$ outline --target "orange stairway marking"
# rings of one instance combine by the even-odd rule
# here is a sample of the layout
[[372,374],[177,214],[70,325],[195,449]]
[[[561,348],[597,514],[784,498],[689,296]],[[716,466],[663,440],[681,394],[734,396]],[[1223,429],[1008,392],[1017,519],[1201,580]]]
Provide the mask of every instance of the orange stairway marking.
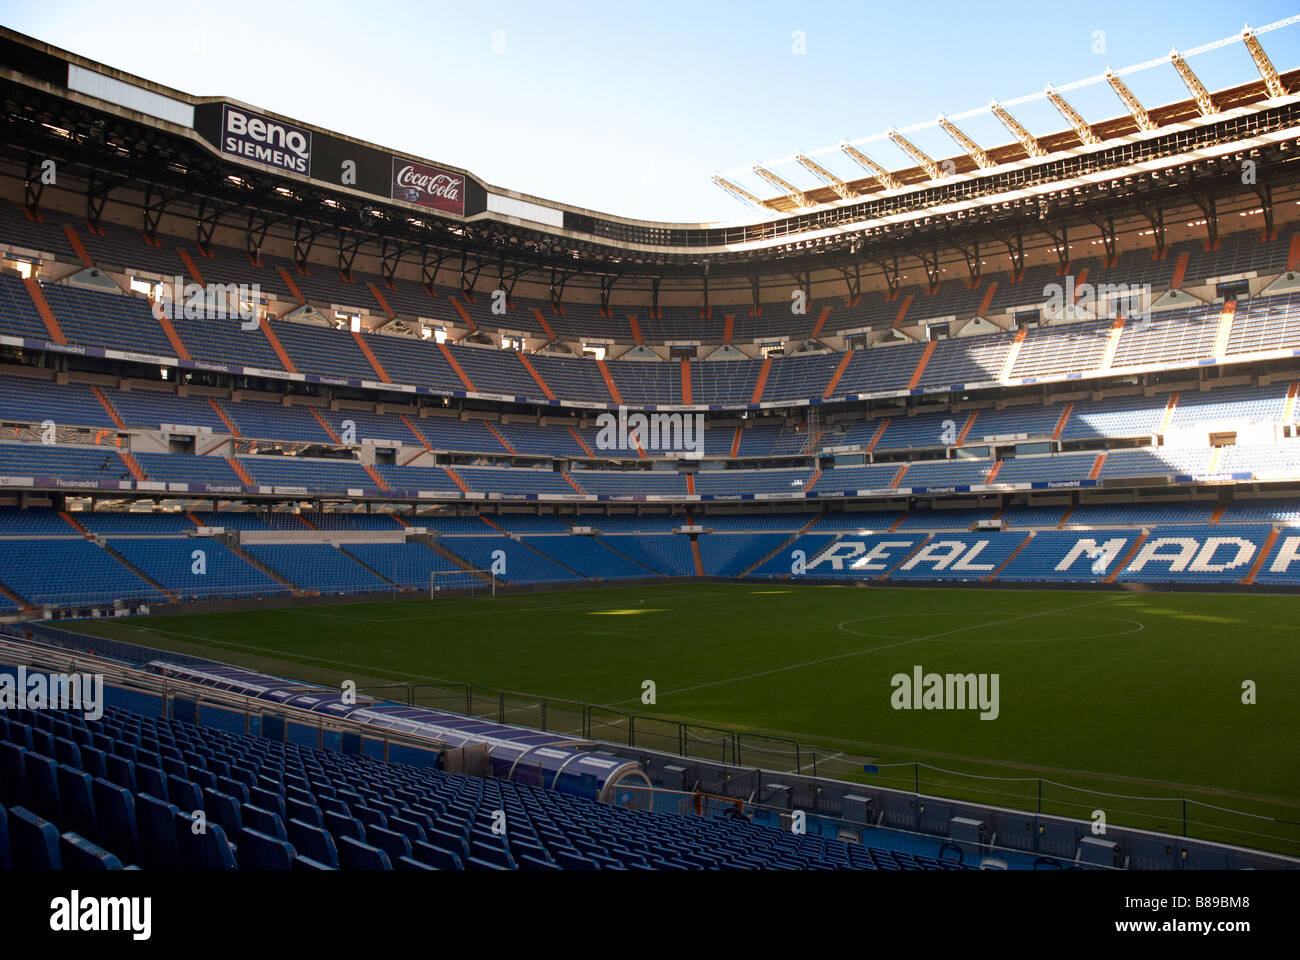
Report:
[[581,495],[585,496],[586,492],[572,477],[570,473],[566,471],[562,475],[575,492]]
[[806,493],[811,490],[824,471],[818,467],[803,487],[803,492]]
[[74,226],[70,223],[64,223],[63,228],[66,236],[76,255],[81,261],[83,266],[88,267],[93,266],[93,261],[83,243]]
[[1177,259],[1172,279],[1170,285],[1171,289],[1180,289],[1182,285],[1186,272],[1189,260],[1189,253],[1186,251],[1182,251]]
[[730,314],[725,317],[724,323],[723,340],[723,344],[731,344],[732,342],[734,331],[735,316]]
[[854,354],[854,350],[849,350],[842,357],[836,369],[832,375],[823,393],[823,399],[831,397],[835,389],[845,370],[851,361]]
[[390,318],[394,316],[394,312],[386,300],[381,290],[371,281],[367,281],[367,286],[382,311]]
[[1158,429],[1158,433],[1162,435],[1166,432],[1174,416],[1180,396],[1180,393],[1176,391],[1170,395],[1162,420]]
[[1008,380],[1020,353],[1028,332],[1027,328],[1021,327],[1017,332],[1011,344],[998,378],[1000,380]]
[[1081,294],[1081,287],[1086,283],[1090,268],[1086,267],[1075,277],[1073,297],[1077,301]]
[[59,344],[67,344],[67,340],[42,291],[39,283],[32,276],[24,279],[24,285],[37,311],[44,323],[52,341]]
[[1289,385],[1284,406],[1282,421],[1284,423],[1289,423],[1293,422],[1298,392],[1300,392],[1300,381],[1293,381]]
[[208,397],[210,405],[235,438],[242,438],[242,435],[235,424],[217,402],[216,397]]
[[695,489],[694,476],[692,473],[686,473],[686,486],[688,495],[695,495],[696,491]]
[[902,303],[892,324],[893,329],[898,329],[902,322],[914,298],[913,294],[909,293]]
[[1235,311],[1236,301],[1231,301],[1224,304],[1219,320],[1213,351],[1213,355],[1216,361],[1222,361],[1226,354]]
[[[469,488],[454,470],[450,466],[444,465],[442,468],[446,474],[450,477],[462,493],[470,493]],[[490,525],[495,527],[495,524],[492,524],[484,518]]]
[[102,391],[100,387],[92,385],[91,391],[114,423],[119,429],[127,429],[125,424]]
[[498,430],[494,424],[489,421],[482,421],[487,428],[507,452],[513,455],[517,453],[511,445]]
[[241,463],[236,458],[226,457],[226,461],[232,470],[239,478],[244,485],[251,487],[257,486],[257,484]]
[[387,383],[392,382],[379,360],[373,352],[362,334],[356,331],[352,331],[352,335],[357,345],[368,361],[373,370],[382,382]]
[[994,465],[987,475],[984,482],[987,484],[993,483],[1002,466],[1005,461],[1001,460],[997,460]]
[[316,407],[308,405],[307,408],[312,415],[317,421],[321,427],[330,438],[333,443],[341,445],[341,441],[337,434],[320,413]]
[[683,358],[680,363],[680,371],[682,402],[688,405],[693,404],[692,393],[692,385],[689,359]]
[[989,284],[976,315],[986,317],[996,290],[999,283],[995,280]]
[[569,426],[568,429],[574,439],[579,445],[586,455],[588,457],[594,459],[594,455],[589,447],[578,433],[574,427]]
[[884,434],[887,429],[892,418],[886,416],[880,422],[869,444],[866,448],[865,452],[869,453],[873,451],[877,444]]
[[471,392],[476,392],[472,382],[461,366],[452,354],[450,349],[446,343],[439,343],[437,345],[442,354],[467,390]]
[[910,465],[910,463],[904,463],[894,477],[891,483],[891,487],[895,489],[899,488],[900,484]]
[[1065,405],[1052,436],[1052,441],[1058,441],[1062,434],[1073,411],[1074,404],[1072,400]]
[[301,291],[292,277],[285,268],[281,266],[276,268],[279,274],[292,296],[294,296],[299,304],[305,304],[306,300]]
[[1057,525],[1057,529],[1063,529],[1068,522],[1070,516],[1074,511],[1074,507],[1068,507],[1065,511],[1061,519]]
[[290,373],[297,373],[296,367],[273,330],[268,320],[263,316],[260,322],[260,328],[275,353],[286,371]]
[[1091,469],[1088,479],[1095,480],[1099,477],[1107,457],[1107,452],[1101,452],[1098,455]]
[[622,405],[623,401],[608,369],[603,359],[599,359],[595,361],[611,397],[616,404]]
[[477,331],[477,325],[469,313],[466,307],[459,298],[453,296],[449,298],[453,306],[464,321],[469,327],[471,331]]
[[1300,232],[1298,232],[1291,237],[1286,264],[1286,271],[1294,271],[1300,268]]
[[729,456],[734,459],[738,457],[738,453],[742,437],[742,427],[736,427]]
[[637,319],[634,315],[628,315],[627,319],[634,343],[639,345],[643,343],[642,333],[641,333]]
[[831,312],[831,306],[825,306],[820,312],[819,317],[810,335],[814,339],[819,337]]
[[1279,531],[1278,527],[1272,527],[1267,537],[1251,567],[1246,577],[1242,579],[1241,583],[1248,586],[1254,583],[1268,556],[1271,552],[1279,536]]
[[539,308],[533,307],[531,310],[548,339],[552,341],[557,339],[545,316]]
[[1111,583],[1115,582],[1118,576],[1137,554],[1139,550],[1148,536],[1147,531],[1142,531],[1131,548],[1113,570],[1105,579],[1104,583]]
[[89,537],[90,533],[79,521],[74,518],[66,511],[59,511],[58,515],[74,529],[84,536]]
[[192,258],[188,251],[181,247],[177,247],[177,253],[185,268],[193,281],[203,287],[207,286],[206,281],[200,269]]
[[148,479],[146,473],[130,452],[124,449],[118,449],[117,452],[119,456],[127,466],[134,479],[138,481],[144,481]]
[[1219,503],[1214,511],[1210,520],[1210,525],[1216,525],[1220,522],[1221,518],[1226,510],[1227,503]]
[[537,384],[547,399],[553,400],[557,399],[555,395],[531,362],[528,356],[520,352],[515,351],[514,354],[525,368]]
[[990,582],[996,579],[1000,574],[1030,542],[1034,538],[1035,534],[1031,531],[1026,537],[1000,565],[991,573],[984,578],[984,582]]
[[408,428],[414,437],[428,450],[433,449],[428,440],[418,431],[405,414],[399,414],[399,417]]
[[962,446],[966,438],[970,432],[977,418],[978,411],[972,411],[962,429],[956,441],[956,446]]
[[915,389],[920,380],[929,361],[936,347],[937,341],[932,340],[928,342],[908,383],[908,390]]
[[390,489],[381,476],[372,465],[362,463],[362,467],[376,484],[381,491]]
[[1117,317],[1114,322],[1108,334],[1108,339],[1098,370],[1105,371],[1110,369],[1113,363],[1124,327],[1125,321],[1123,317]]
[[691,537],[691,547],[695,571],[696,575],[701,577],[705,575],[702,559],[697,538]]
[[166,336],[179,359],[188,362],[192,359],[178,332],[162,308],[161,303],[155,301],[151,312]]
[[767,379],[772,365],[772,357],[769,355],[764,358],[750,403],[760,403],[762,397]]

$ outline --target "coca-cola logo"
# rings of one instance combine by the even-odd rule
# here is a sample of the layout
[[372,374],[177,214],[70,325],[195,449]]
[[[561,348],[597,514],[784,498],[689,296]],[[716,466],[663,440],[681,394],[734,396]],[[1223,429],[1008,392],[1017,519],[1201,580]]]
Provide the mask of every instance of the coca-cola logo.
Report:
[[393,161],[392,198],[435,209],[462,214],[464,210],[464,176],[420,164],[406,161],[395,157]]

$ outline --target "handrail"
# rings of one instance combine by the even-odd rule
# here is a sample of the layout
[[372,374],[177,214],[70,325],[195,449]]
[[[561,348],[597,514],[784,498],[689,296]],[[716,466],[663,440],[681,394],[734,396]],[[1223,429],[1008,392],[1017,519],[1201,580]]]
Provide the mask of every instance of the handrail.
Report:
[[[385,743],[385,757],[389,743],[441,752],[457,749],[439,739],[378,726],[360,718],[343,720],[288,704],[276,703],[126,666],[117,661],[92,655],[68,652],[0,635],[0,648],[26,658],[28,666],[71,673],[90,672],[102,675],[105,682],[127,689],[161,696],[165,704],[179,695],[216,708],[235,709],[244,712],[246,731],[250,717],[273,715],[304,726],[316,728],[321,733],[357,734]],[[379,702],[365,698],[356,704],[357,708]],[[303,690],[319,694],[320,688],[304,686]]]

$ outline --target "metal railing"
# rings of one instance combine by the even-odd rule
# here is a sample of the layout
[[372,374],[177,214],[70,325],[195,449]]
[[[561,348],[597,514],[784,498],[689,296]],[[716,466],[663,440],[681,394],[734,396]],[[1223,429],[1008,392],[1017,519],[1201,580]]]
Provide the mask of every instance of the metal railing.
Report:
[[[390,746],[399,745],[443,754],[453,767],[464,768],[469,760],[463,751],[475,752],[474,748],[453,747],[441,740],[413,733],[400,732],[370,724],[360,719],[341,720],[324,714],[138,669],[108,658],[35,644],[6,635],[0,635],[0,652],[15,665],[21,664],[28,669],[72,674],[87,673],[103,676],[104,685],[161,698],[161,715],[171,717],[173,702],[178,699],[193,701],[199,711],[205,706],[242,716],[244,734],[255,733],[263,718],[269,717],[316,731],[317,747],[323,746],[328,736],[348,734],[382,743],[384,760],[388,759]],[[304,692],[319,693],[319,687],[304,686]],[[357,707],[364,707],[366,702],[358,697]]]

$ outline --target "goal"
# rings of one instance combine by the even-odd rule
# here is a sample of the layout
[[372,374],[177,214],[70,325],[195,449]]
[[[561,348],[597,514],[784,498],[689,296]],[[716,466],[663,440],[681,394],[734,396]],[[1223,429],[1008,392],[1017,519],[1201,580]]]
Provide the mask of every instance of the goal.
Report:
[[450,593],[459,594],[482,594],[495,597],[497,582],[495,574],[490,570],[471,569],[471,570],[431,571],[429,585],[430,597],[433,598]]

